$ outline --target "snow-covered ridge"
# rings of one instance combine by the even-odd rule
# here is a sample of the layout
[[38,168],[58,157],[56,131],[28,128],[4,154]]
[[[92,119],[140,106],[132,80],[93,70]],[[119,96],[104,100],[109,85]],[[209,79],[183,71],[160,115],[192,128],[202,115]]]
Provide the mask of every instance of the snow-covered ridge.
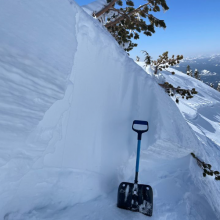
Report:
[[[219,152],[220,142],[218,137],[220,136],[220,93],[214,89],[200,81],[189,76],[179,71],[170,68],[169,71],[175,71],[175,75],[173,75],[169,72],[164,71],[161,73],[159,73],[163,75],[165,81],[170,83],[176,87],[179,86],[185,89],[190,89],[195,88],[198,93],[194,98],[188,100],[180,98],[178,95],[173,98],[174,102],[176,97],[178,97],[180,101],[177,105],[184,118],[195,133],[199,140],[204,144],[203,148],[197,149],[194,153],[198,154],[204,150],[207,154],[207,158],[202,160],[208,161],[212,164],[212,168],[216,170],[220,170],[220,165]],[[218,204],[219,202],[218,196],[220,192],[219,183],[212,180],[212,181],[207,180],[201,177],[197,176],[195,180],[201,188],[202,192],[206,194],[208,200],[213,204],[215,204],[214,199]],[[149,65],[146,69],[148,74],[152,75],[152,71]],[[202,174],[200,170],[195,167],[197,174]],[[197,219],[199,215],[195,215],[192,219]],[[143,65],[140,61],[138,64],[141,66]],[[216,210],[218,210],[217,206],[214,205]],[[213,190],[207,190],[207,187],[211,189]],[[154,77],[159,78],[159,75]],[[218,214],[217,220],[220,215]],[[211,176],[210,179],[214,179]]]
[[184,61],[189,60],[204,59],[209,59],[209,61],[213,60],[214,59],[218,59],[219,61],[220,55],[220,54],[215,54],[211,55],[203,55],[191,57],[186,57],[183,59]]
[[209,76],[213,76],[217,74],[214,72],[213,73],[207,70],[202,70],[200,74],[200,75]]

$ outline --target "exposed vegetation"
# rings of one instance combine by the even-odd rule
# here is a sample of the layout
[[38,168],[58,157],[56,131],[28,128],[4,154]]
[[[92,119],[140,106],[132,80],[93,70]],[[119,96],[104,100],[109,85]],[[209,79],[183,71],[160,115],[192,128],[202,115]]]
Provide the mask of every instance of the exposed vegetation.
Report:
[[[168,51],[164,52],[161,56],[160,54],[159,58],[151,63],[154,68],[154,74],[157,74],[158,70],[162,71],[163,70],[169,71],[170,72],[170,71],[165,68],[167,68],[171,66],[175,66],[175,65],[179,64],[180,60],[184,59],[183,58],[183,55],[177,55],[176,58],[173,54],[171,58],[168,57]],[[170,73],[174,74],[176,73],[173,71]]]
[[[190,89],[192,90],[183,89],[180,87],[179,86],[176,88],[172,85],[167,82],[163,83],[165,84],[159,84],[161,87],[165,89],[165,90],[169,95],[170,96],[175,96],[176,98],[176,103],[179,103],[179,98],[182,97],[183,99],[186,98],[187,100],[193,98],[193,94],[197,94],[198,92],[194,89],[196,88]],[[178,93],[180,96],[176,96]]]
[[[164,52],[162,55],[161,54],[157,60],[153,61],[151,57],[148,53],[147,51],[141,51],[143,52],[145,56],[144,58],[145,66],[151,65],[151,66],[154,70],[154,75],[158,74],[158,71],[166,70],[172,74],[176,74],[174,73],[176,72],[167,70],[168,67],[173,66],[179,64],[180,60],[184,59],[183,58],[183,55],[177,55],[176,58],[173,54],[171,58],[168,57],[168,51]],[[165,89],[165,90],[169,95],[170,96],[175,96],[176,100],[176,103],[179,103],[179,99],[180,97],[188,99],[193,98],[193,94],[197,94],[197,92],[194,87],[192,90],[186,89],[182,89],[179,85],[176,89],[174,86],[167,82],[163,83],[165,84],[159,84],[161,87]],[[181,96],[176,96],[179,95]]]
[[[136,47],[138,43],[134,43],[133,40],[139,39],[139,34],[142,33],[148,36],[152,36],[153,33],[155,33],[155,27],[161,27],[165,29],[166,25],[164,21],[157,18],[152,14],[155,12],[160,12],[162,8],[165,11],[169,9],[166,3],[166,0],[148,0],[143,4],[136,8],[134,5],[134,1],[130,0],[107,0],[106,4],[101,10],[97,12],[93,12],[93,16],[97,18],[107,29],[121,46],[126,50],[124,51],[129,51]],[[123,8],[124,2],[125,6]]]
[[211,169],[212,167],[211,165],[206,163],[202,161],[197,157],[196,157],[194,153],[191,153],[191,155],[192,155],[194,159],[196,159],[198,165],[202,170],[203,168],[203,176],[206,177],[206,175],[215,176],[215,180],[220,180],[220,175],[219,171],[215,171]]

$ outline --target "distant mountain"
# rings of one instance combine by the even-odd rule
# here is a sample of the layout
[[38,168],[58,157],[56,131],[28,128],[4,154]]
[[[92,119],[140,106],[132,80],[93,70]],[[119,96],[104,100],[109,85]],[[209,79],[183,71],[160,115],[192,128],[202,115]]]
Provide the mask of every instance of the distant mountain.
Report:
[[216,55],[206,56],[202,56],[185,58],[182,60],[180,64],[175,67],[174,68],[185,73],[186,73],[186,69],[189,64],[190,67],[193,71],[196,69],[200,72],[201,80],[208,84],[213,83],[215,88],[216,87],[220,81],[220,54],[214,54]]
[[214,54],[216,55],[208,56],[200,56],[196,57],[184,58],[182,62],[193,62],[191,63],[200,62],[198,63],[202,62],[203,64],[207,63],[205,64],[211,64],[216,65],[216,64],[220,65],[220,54]]
[[200,76],[213,76],[218,74],[214,72],[213,73],[207,70],[202,70],[200,74]]

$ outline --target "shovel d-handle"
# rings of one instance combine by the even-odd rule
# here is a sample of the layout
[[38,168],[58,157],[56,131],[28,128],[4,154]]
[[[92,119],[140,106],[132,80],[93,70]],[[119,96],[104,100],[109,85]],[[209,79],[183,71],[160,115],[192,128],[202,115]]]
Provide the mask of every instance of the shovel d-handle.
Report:
[[[134,120],[132,125],[132,129],[136,132],[138,133],[138,137],[137,150],[136,165],[135,181],[133,182],[136,184],[138,183],[138,179],[139,165],[140,154],[141,142],[142,133],[144,133],[148,131],[149,127],[148,122],[146,121]],[[146,126],[147,126],[146,129],[142,130],[136,129],[134,127],[135,124]]]
[[[136,132],[138,133],[138,140],[141,140],[142,134],[143,133],[147,132],[149,128],[148,122],[146,121],[134,120],[132,125],[132,129]],[[146,125],[147,127],[147,128],[143,130],[135,129],[134,126],[135,124],[142,125]]]

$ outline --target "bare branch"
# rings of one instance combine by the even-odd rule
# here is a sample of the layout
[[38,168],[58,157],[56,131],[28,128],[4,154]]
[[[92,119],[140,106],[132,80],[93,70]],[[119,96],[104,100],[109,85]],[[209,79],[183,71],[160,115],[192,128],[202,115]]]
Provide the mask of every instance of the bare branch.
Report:
[[[114,21],[108,23],[104,26],[107,28],[111,26],[113,26],[118,23],[122,20],[126,19],[125,18],[125,15],[123,15],[124,16],[121,16]],[[143,5],[142,5],[136,9],[127,14],[126,15],[128,16],[132,15],[137,12],[140,11],[141,8],[151,3],[147,3]]]
[[96,13],[94,13],[94,17],[98,17],[105,13],[107,11],[114,5],[117,0],[112,0],[111,2],[98,12]]
[[128,18],[129,18],[125,12],[118,9],[112,8],[108,10],[113,11],[120,13],[119,14]]

